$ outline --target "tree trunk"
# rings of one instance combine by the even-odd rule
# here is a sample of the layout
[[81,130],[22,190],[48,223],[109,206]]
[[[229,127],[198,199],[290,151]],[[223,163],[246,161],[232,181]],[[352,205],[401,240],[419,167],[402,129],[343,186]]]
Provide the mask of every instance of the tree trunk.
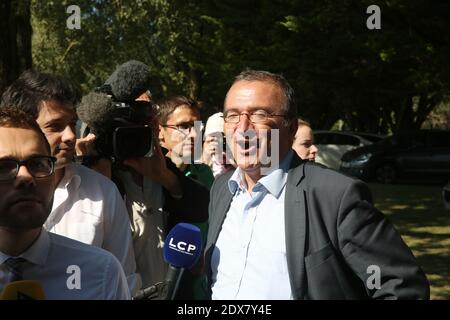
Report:
[[2,93],[6,87],[18,77],[23,71],[32,67],[32,62],[31,39],[32,34],[30,6],[32,0],[1,0],[0,5],[0,93]]

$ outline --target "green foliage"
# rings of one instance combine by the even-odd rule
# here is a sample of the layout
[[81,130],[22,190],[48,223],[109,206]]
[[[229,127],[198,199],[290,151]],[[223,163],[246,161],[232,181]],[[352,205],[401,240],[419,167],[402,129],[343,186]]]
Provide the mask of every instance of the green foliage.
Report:
[[[341,118],[348,129],[378,132],[396,131],[419,127],[437,104],[448,99],[450,84],[450,74],[447,61],[450,54],[450,5],[444,0],[429,1],[419,0],[338,1],[324,0],[311,1],[303,0],[201,0],[154,0],[126,1],[116,0],[77,0],[82,12],[81,30],[69,30],[66,25],[68,1],[33,1],[32,6],[34,35],[33,54],[34,64],[40,68],[65,75],[80,85],[85,92],[102,83],[117,65],[131,59],[141,60],[150,66],[154,73],[154,85],[151,90],[157,98],[169,94],[185,94],[204,101],[209,114],[221,107],[227,89],[234,76],[245,68],[264,69],[285,74],[297,93],[299,102],[299,114],[311,121],[315,128],[328,129]],[[366,7],[376,3],[381,9],[381,30],[368,30],[366,26]]]

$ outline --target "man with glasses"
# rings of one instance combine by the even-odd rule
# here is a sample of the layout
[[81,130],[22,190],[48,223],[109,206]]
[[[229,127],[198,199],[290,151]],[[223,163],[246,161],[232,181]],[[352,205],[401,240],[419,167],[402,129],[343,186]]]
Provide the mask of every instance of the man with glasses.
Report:
[[[42,227],[52,209],[53,195],[56,184],[55,178],[56,158],[52,157],[49,143],[34,119],[20,110],[8,107],[0,108],[0,191],[1,195],[0,200],[0,290],[4,289],[9,283],[24,280],[38,281],[44,292],[44,296],[28,298],[62,299],[129,299],[130,295],[124,272],[118,260],[109,252],[47,231]],[[75,269],[79,271],[79,285],[70,281],[71,271]],[[24,284],[18,288],[26,288]]]
[[165,98],[158,102],[157,106],[157,114],[160,126],[159,135],[160,143],[167,151],[166,155],[174,162],[178,169],[186,175],[210,188],[214,180],[214,177],[209,167],[201,163],[202,147],[202,137],[203,125],[201,121],[199,109],[196,101],[184,96],[174,96]]
[[44,133],[51,146],[52,154],[56,159],[55,172],[56,187],[52,211],[44,225],[47,230],[82,242],[100,247],[112,253],[121,263],[126,275],[132,294],[142,287],[140,276],[136,272],[136,265],[131,232],[130,221],[125,204],[115,184],[101,174],[72,161],[75,150],[75,127],[77,119],[75,108],[79,100],[79,95],[73,86],[61,77],[33,70],[27,70],[15,81],[9,86],[2,96],[1,106],[14,106],[24,111],[35,119]]
[[205,251],[205,266],[213,299],[365,299],[369,298],[388,299],[425,299],[429,297],[429,288],[427,280],[411,252],[382,213],[373,207],[370,192],[366,184],[309,161],[302,161],[291,148],[297,129],[297,109],[292,88],[282,76],[264,71],[247,70],[237,76],[225,98],[224,107],[225,133],[238,169],[218,177],[211,191],[208,239]]
[[[211,170],[207,165],[199,162],[202,154],[202,135],[203,127],[200,116],[199,108],[196,101],[185,96],[169,96],[157,102],[157,116],[159,123],[159,139],[162,147],[166,149],[166,156],[170,158],[182,174],[198,182],[209,189],[214,181],[214,177]],[[188,299],[202,299],[206,298],[206,284],[203,276],[196,276],[186,273],[181,282],[180,287],[179,298]],[[201,229],[204,240],[206,242],[207,222],[194,224]],[[200,201],[202,194],[197,194],[190,200],[194,203]],[[204,214],[207,215],[206,208]]]

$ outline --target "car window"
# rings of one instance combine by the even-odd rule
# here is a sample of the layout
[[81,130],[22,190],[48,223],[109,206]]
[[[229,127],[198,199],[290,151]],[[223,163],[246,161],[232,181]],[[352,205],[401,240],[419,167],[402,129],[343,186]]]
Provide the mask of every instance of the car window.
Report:
[[428,137],[428,144],[432,147],[445,147],[450,148],[450,132],[430,132],[429,136]]
[[357,146],[360,144],[360,140],[354,136],[342,134],[335,134],[333,136],[331,144],[340,145],[348,145]]
[[338,133],[327,133],[321,132],[323,133],[316,133],[314,134],[314,138],[315,144],[323,145],[327,144],[336,145],[344,145],[359,146],[360,144],[360,140],[356,137],[351,135]]
[[410,146],[414,148],[423,147],[427,145],[426,139],[426,135],[422,132],[411,136],[410,139],[410,143],[409,141]]
[[329,141],[330,134],[324,133],[314,133],[314,140],[315,144],[330,144]]
[[368,134],[360,133],[358,131],[357,135],[369,141],[374,143],[380,141],[384,139],[382,136],[377,136]]
[[417,148],[426,146],[426,136],[424,132],[417,132],[413,133],[406,133],[397,135],[387,139],[390,143],[392,145],[396,147],[405,148]]

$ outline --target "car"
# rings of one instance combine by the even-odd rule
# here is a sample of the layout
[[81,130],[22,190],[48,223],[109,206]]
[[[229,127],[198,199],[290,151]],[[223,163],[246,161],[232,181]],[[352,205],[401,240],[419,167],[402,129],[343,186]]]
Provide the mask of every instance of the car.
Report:
[[350,134],[359,136],[373,143],[374,143],[378,142],[382,140],[387,136],[378,134],[363,132],[345,131],[342,132],[344,133],[348,133]]
[[318,152],[316,156],[316,162],[324,165],[330,168],[338,170],[341,164],[341,158],[344,153],[362,146],[373,144],[370,140],[352,132],[330,131],[316,130],[318,131],[314,131],[314,145],[318,148]]
[[447,210],[450,210],[450,181],[448,181],[447,185],[443,187],[442,194],[444,206]]
[[431,178],[441,180],[450,178],[450,131],[446,130],[420,130],[412,132],[408,132],[388,137],[379,142],[349,151],[343,155],[340,170],[345,173],[366,180],[376,179],[380,183],[394,183],[397,179],[402,178],[428,179]]

